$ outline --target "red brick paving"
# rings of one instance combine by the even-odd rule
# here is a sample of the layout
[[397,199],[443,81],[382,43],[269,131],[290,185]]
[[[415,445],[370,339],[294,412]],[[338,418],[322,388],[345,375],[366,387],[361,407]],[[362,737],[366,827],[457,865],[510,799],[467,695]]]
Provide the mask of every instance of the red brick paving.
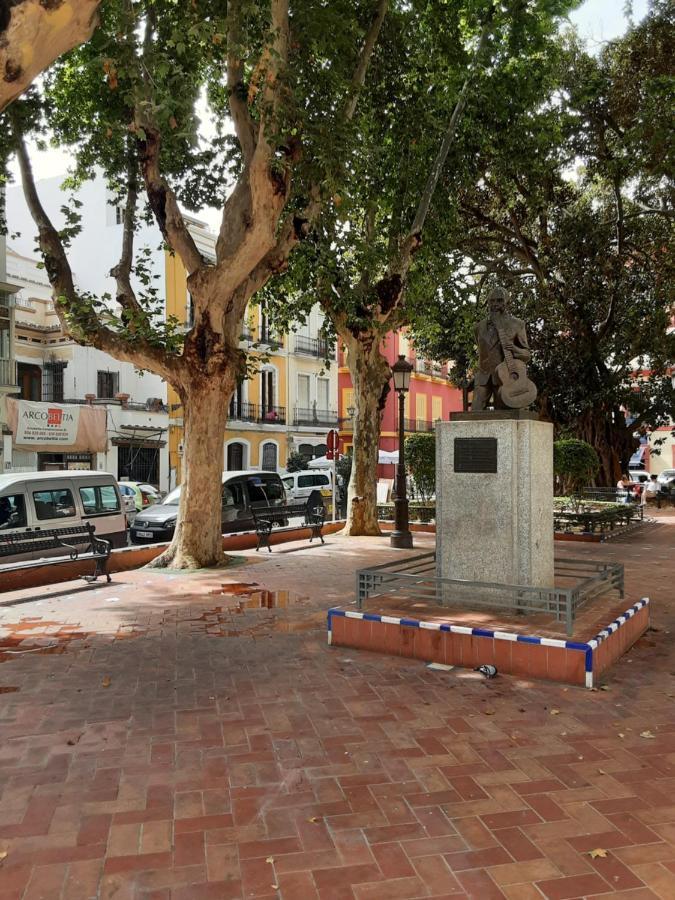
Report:
[[[243,553],[240,566],[219,574],[174,577],[142,571],[115,576],[115,584],[90,591],[70,582],[34,596],[0,595],[3,601],[27,600],[0,611],[0,856],[0,898],[187,900],[241,898],[376,900],[453,897],[557,900],[608,895],[633,900],[675,898],[675,664],[672,647],[675,520],[663,511],[656,525],[606,545],[564,545],[563,554],[622,560],[627,567],[627,599],[650,595],[653,628],[606,676],[608,691],[590,691],[504,676],[488,682],[469,671],[430,672],[420,662],[325,646],[324,610],[349,599],[356,567],[388,558],[387,540],[330,538],[325,548],[296,544],[262,557]],[[251,599],[221,594],[223,583],[239,581],[304,595]],[[11,649],[49,648],[23,655],[9,654],[2,637],[12,636]],[[417,545],[427,547],[433,538],[418,536]]]

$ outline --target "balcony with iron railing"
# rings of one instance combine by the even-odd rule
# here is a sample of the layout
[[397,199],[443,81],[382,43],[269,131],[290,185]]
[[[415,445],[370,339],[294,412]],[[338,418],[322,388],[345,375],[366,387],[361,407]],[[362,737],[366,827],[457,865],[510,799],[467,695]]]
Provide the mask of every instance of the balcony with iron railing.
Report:
[[229,420],[234,420],[244,422],[256,423],[258,420],[258,412],[256,404],[243,401],[238,401],[234,398],[230,404],[228,416]]
[[0,359],[0,387],[15,387],[18,385],[17,376],[17,365],[15,360],[5,359]]
[[300,426],[336,426],[338,423],[338,416],[335,410],[313,408],[304,408],[296,407],[294,411],[294,424]]
[[281,335],[267,326],[262,326],[259,331],[259,344],[267,346],[271,348],[278,348],[283,346],[283,339]]
[[294,342],[294,351],[299,354],[308,355],[319,358],[336,360],[336,349],[335,345],[324,338],[313,338],[302,335],[295,335]]
[[278,406],[264,406],[247,402],[237,402],[235,399],[230,405],[228,416],[229,421],[236,421],[270,425],[286,423],[286,408]]
[[424,432],[433,432],[434,428],[433,422],[427,421],[428,420],[404,418],[404,431],[409,433]]
[[279,406],[271,406],[267,405],[259,408],[258,422],[264,424],[286,424],[286,408]]

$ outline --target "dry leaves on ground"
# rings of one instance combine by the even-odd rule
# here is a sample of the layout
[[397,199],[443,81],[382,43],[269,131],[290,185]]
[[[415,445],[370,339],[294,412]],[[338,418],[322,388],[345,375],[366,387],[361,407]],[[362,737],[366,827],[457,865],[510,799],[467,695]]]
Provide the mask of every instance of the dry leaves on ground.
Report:
[[596,858],[606,858],[608,854],[606,850],[602,848],[598,848],[591,850],[589,854],[591,858],[595,859]]

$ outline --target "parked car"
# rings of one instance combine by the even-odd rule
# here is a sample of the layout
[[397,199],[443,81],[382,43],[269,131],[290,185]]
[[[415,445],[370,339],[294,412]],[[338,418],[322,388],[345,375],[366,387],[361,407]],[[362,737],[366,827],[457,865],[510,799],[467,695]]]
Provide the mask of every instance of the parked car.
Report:
[[649,481],[651,477],[650,473],[643,470],[630,469],[628,473],[630,478],[632,482],[638,482],[643,484]]
[[332,490],[332,470],[324,469],[326,470],[304,470],[296,472],[283,474],[281,478],[290,501],[295,501],[308,498],[313,490]]
[[[256,507],[281,506],[286,502],[284,487],[278,473],[253,471],[223,472],[222,479],[222,533],[253,530],[254,524],[251,509]],[[130,531],[131,541],[135,544],[164,542],[172,539],[176,525],[181,488],[177,487],[165,497],[161,503],[145,508],[137,514]]]
[[675,485],[675,469],[666,469],[660,473],[657,477],[657,481],[662,487],[671,488]]
[[[125,512],[114,475],[97,471],[51,471],[8,474],[0,475],[0,541],[4,534],[17,534],[81,526],[91,522],[95,527],[96,535],[110,541],[113,547],[125,546],[127,542]],[[7,563],[38,558],[35,554],[25,553],[3,557],[2,561]],[[40,551],[40,557],[62,555],[65,551],[61,548],[50,551]]]
[[145,508],[161,502],[162,496],[161,492],[151,484],[128,481],[119,482],[120,492],[125,496],[132,496],[136,511],[140,511]]
[[136,500],[134,491],[123,483],[118,482],[118,486],[127,520],[127,524],[130,525],[133,521],[137,513]]

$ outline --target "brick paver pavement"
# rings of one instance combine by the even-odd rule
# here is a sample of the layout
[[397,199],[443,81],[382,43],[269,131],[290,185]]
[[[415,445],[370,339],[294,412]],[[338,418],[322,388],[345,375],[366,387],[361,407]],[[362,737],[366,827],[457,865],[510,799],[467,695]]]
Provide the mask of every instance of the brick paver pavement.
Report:
[[[324,610],[350,599],[355,568],[389,558],[388,539],[330,539],[324,547],[297,543],[268,554],[241,554],[239,565],[220,574],[177,576],[142,571],[115,576],[115,584],[92,590],[73,583],[22,595],[0,595],[0,601],[27,601],[0,608],[0,899],[259,898],[346,900],[459,897],[562,900],[607,895],[634,900],[675,897],[675,668],[672,649],[675,517],[665,512],[639,535],[602,545],[567,544],[556,548],[562,554],[623,560],[627,568],[627,603],[644,594],[652,597],[652,629],[609,674],[605,690],[591,691],[503,676],[491,681],[466,671],[432,672],[419,662],[326,647]],[[282,593],[250,595],[251,583]],[[424,535],[416,543],[427,548],[433,539]]]

